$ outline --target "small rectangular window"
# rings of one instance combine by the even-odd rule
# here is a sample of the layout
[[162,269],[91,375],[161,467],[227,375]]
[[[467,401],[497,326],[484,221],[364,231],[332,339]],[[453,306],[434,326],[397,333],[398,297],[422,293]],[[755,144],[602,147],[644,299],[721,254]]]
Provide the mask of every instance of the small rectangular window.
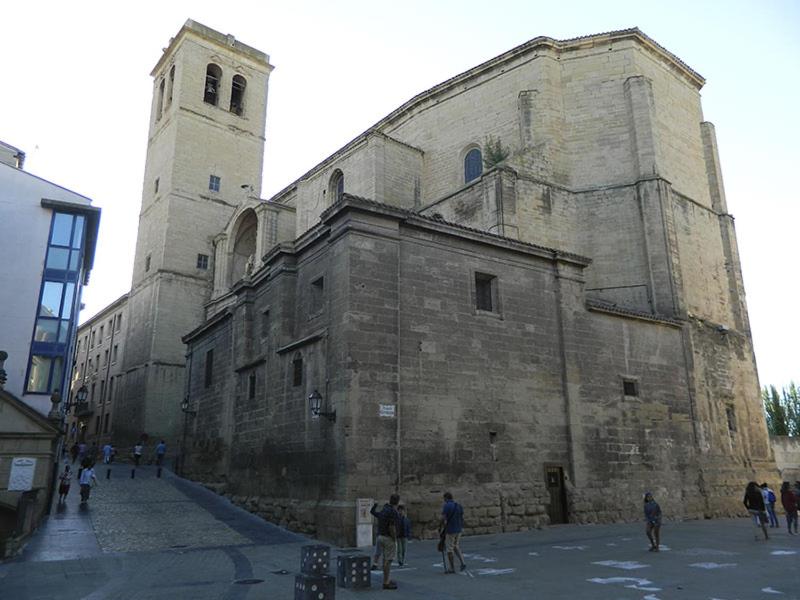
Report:
[[635,380],[629,379],[623,379],[623,391],[625,396],[636,397],[639,395],[638,384]]
[[104,326],[101,325],[100,328],[99,333],[100,343],[102,344],[104,330]]
[[112,359],[112,363],[116,363],[118,358],[118,346],[119,345],[115,344],[113,350]]
[[262,338],[266,338],[269,336],[270,320],[270,315],[269,310],[264,310],[261,316],[261,334]]
[[297,356],[293,361],[293,386],[297,387],[298,386],[302,385],[303,373],[303,360],[301,356]]
[[150,255],[147,255],[145,261],[145,272],[148,272],[150,269],[151,263],[151,259]]
[[198,269],[206,270],[208,267],[209,256],[204,254],[197,254],[197,260],[196,265]]
[[736,432],[737,430],[735,412],[734,406],[727,406],[726,409],[726,414],[729,432]]
[[497,277],[492,275],[476,272],[475,275],[475,291],[476,309],[489,312],[494,312],[497,307],[496,294],[497,296]]
[[322,311],[323,307],[324,293],[324,277],[320,277],[311,283],[311,300],[310,313],[314,315]]
[[104,433],[108,433],[109,427],[109,413],[106,413],[104,417]]
[[210,175],[209,182],[209,191],[220,192],[220,183],[221,181],[219,176],[214,175]]
[[254,399],[256,394],[256,373],[250,373],[248,380],[248,399]]
[[116,318],[116,331],[119,332],[121,328],[122,319],[122,315],[120,314],[118,314]]
[[204,384],[206,388],[211,387],[213,380],[213,349],[211,349],[206,352],[205,363],[205,379]]

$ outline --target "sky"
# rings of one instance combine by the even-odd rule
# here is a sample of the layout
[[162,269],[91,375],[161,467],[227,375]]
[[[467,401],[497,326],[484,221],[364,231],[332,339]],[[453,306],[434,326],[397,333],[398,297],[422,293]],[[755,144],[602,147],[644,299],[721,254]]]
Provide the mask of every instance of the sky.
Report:
[[2,76],[0,87],[0,139],[27,152],[25,170],[89,197],[103,211],[94,269],[84,295],[83,321],[129,290],[141,198],[152,86],[150,70],[188,17],[268,53],[275,68],[270,78],[262,198],[271,196],[414,95],[534,37],[544,35],[561,39],[636,26],[706,78],[702,94],[704,118],[715,124],[729,212],[734,215],[760,382],[780,386],[800,380],[800,320],[796,315],[800,297],[798,234],[800,199],[793,172],[800,167],[800,3],[795,0],[656,2],[497,0],[311,1],[218,1],[57,2],[31,0],[4,5],[0,29]]

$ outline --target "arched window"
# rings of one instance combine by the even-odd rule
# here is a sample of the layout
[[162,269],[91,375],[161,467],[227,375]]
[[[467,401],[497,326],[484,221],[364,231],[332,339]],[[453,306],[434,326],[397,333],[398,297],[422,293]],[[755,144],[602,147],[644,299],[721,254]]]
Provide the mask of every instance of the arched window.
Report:
[[173,95],[174,82],[175,74],[175,65],[172,65],[169,74],[167,90],[166,107],[170,106],[172,101]]
[[218,101],[218,97],[219,87],[222,76],[222,69],[217,65],[212,63],[207,66],[204,93],[204,102],[216,106]]
[[338,169],[336,169],[330,179],[328,192],[330,197],[332,198],[331,202],[336,202],[342,199],[344,191],[344,177],[342,171]]
[[157,107],[156,120],[159,121],[162,115],[164,99],[165,82],[162,78],[159,87],[159,91]]
[[238,74],[233,77],[231,93],[230,108],[230,112],[240,116],[243,114],[244,106],[244,98],[246,86],[246,79]]
[[464,160],[464,175],[465,183],[468,183],[473,180],[476,179],[482,175],[482,155],[479,148],[474,148],[468,151]]
[[231,276],[230,285],[234,284],[245,276],[250,274],[248,270],[252,270],[255,261],[256,243],[256,238],[258,226],[258,221],[254,210],[247,210],[240,218],[238,226],[235,234],[232,261]]

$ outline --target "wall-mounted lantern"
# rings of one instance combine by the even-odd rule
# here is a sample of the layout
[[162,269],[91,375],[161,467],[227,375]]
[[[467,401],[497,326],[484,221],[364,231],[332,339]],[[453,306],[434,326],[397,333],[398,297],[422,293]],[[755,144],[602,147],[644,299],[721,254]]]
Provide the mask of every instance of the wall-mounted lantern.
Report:
[[323,396],[315,389],[308,397],[309,405],[312,418],[318,418],[320,415],[332,422],[336,422],[336,411],[322,411]]

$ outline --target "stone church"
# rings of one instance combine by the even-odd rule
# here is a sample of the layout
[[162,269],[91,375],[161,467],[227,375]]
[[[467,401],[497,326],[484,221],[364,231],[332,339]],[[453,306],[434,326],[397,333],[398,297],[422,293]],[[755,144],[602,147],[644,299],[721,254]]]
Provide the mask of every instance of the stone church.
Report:
[[513,531],[548,523],[638,520],[642,491],[651,490],[671,517],[695,518],[739,513],[744,484],[776,474],[762,410],[733,221],[726,205],[714,127],[703,118],[700,94],[705,78],[636,28],[565,40],[537,37],[415,96],[271,198],[260,198],[268,80],[272,67],[266,54],[190,20],[171,41],[153,70],[154,94],[126,342],[124,392],[114,411],[114,432],[119,441],[147,433],[181,447],[187,475],[211,484],[267,519],[338,542],[353,544],[357,499],[401,494],[420,535],[433,533],[442,492],[449,489],[466,507],[468,532]]

